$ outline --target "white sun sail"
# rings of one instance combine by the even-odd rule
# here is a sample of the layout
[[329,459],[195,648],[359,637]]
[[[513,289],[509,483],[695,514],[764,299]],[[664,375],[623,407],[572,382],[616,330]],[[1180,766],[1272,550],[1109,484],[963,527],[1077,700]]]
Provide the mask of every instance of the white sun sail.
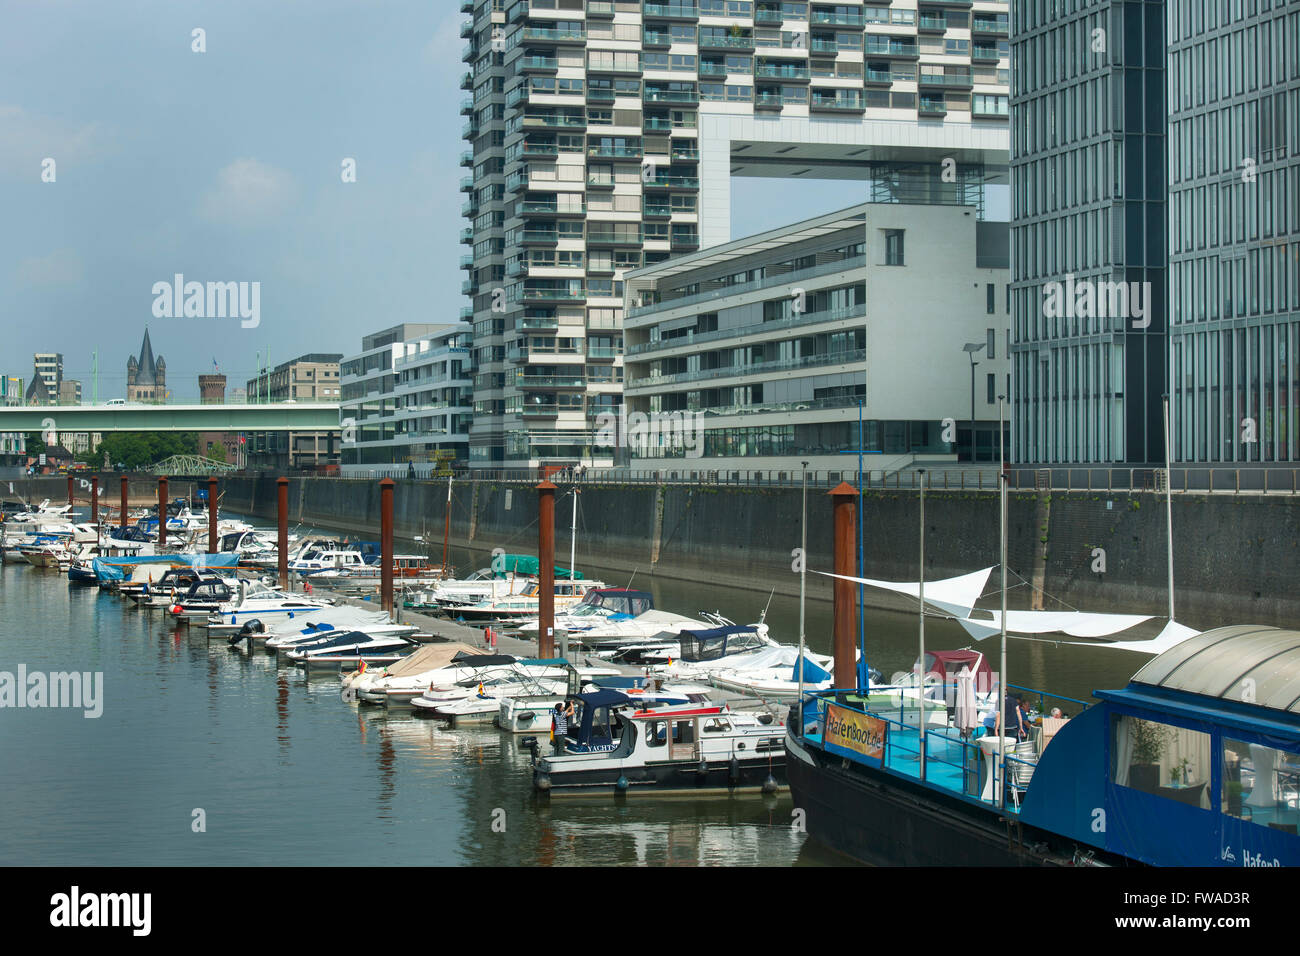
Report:
[[[1061,633],[1077,637],[1102,637],[1121,632],[1151,619],[1151,615],[1131,615],[1081,612],[1077,611],[1008,611],[1006,619],[1008,634],[1036,634]],[[960,619],[958,623],[976,640],[982,640],[1001,633],[1001,617],[999,611],[990,611],[990,619]]]
[[[989,568],[952,578],[925,582],[925,603],[961,618],[967,618],[983,592],[993,568]],[[895,582],[833,574],[828,572],[816,571],[814,573],[875,587],[918,598],[920,590],[919,582]]]

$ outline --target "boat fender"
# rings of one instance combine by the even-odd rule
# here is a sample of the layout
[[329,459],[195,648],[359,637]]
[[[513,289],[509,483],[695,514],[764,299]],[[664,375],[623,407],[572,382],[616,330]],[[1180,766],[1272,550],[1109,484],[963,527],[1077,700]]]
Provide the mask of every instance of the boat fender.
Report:
[[616,792],[625,792],[628,790],[629,784],[625,775],[620,775],[615,785]]
[[765,794],[771,794],[776,792],[778,788],[778,784],[773,775],[770,772],[762,784],[762,792]]
[[697,769],[698,774],[704,775],[708,773],[708,767],[707,760],[702,757],[699,762]]
[[733,754],[729,762],[729,771],[730,779],[734,782],[739,780],[740,776],[740,765],[737,757]]
[[539,774],[535,779],[535,786],[537,790],[548,793],[551,788],[551,782],[549,774]]

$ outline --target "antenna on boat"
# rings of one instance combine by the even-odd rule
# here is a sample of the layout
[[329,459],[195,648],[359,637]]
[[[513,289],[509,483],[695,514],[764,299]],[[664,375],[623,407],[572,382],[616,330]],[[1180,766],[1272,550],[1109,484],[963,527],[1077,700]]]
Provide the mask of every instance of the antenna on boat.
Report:
[[630,589],[632,581],[635,577],[635,575],[639,570],[639,566],[636,566],[631,576],[625,589]]
[[775,587],[773,587],[769,593],[769,597],[763,609],[760,614],[759,623],[764,623],[766,615],[770,606],[771,601],[774,595]]
[[1000,532],[1000,571],[1001,575],[1000,598],[1000,658],[998,706],[998,714],[995,725],[1002,731],[997,744],[998,784],[996,791],[999,795],[1001,805],[1005,810],[1005,735],[1007,730],[1005,717],[1007,662],[1006,656],[1007,642],[1007,496],[1005,458],[1003,443],[1003,424],[1005,395],[999,395],[999,457],[1000,463],[999,480],[1000,502],[999,524]]
[[799,652],[796,664],[798,671],[798,709],[799,716],[798,731],[801,736],[804,732],[803,723],[805,654],[805,615],[807,544],[806,511],[807,497],[807,461],[802,461],[802,491],[800,574],[799,631]]
[[1175,610],[1174,601],[1174,580],[1172,534],[1171,472],[1170,467],[1170,419],[1169,396],[1167,392],[1163,396],[1163,413],[1164,423],[1166,506],[1167,528],[1168,615],[1170,622],[1174,621]]

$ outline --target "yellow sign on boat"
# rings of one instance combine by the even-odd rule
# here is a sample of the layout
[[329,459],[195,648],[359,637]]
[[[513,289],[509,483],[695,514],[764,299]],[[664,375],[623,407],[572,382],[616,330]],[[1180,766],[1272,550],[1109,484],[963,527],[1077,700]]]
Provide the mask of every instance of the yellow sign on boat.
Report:
[[856,753],[874,760],[883,761],[888,724],[883,720],[831,704],[827,708],[822,741],[827,745]]

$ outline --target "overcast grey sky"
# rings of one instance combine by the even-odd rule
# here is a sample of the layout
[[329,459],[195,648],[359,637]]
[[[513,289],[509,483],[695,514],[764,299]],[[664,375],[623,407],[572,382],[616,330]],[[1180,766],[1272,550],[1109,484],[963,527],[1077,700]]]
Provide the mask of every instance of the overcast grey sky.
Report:
[[[165,357],[173,400],[197,396],[197,374],[212,372],[214,359],[234,387],[252,375],[259,350],[275,364],[307,351],[354,353],[363,334],[397,323],[455,321],[461,305],[459,257],[461,150],[461,50],[459,3],[442,0],[0,0],[0,373],[30,378],[34,351],[63,351],[66,377],[81,379],[91,399],[91,351],[99,349],[99,400],[124,395],[126,358],[137,351],[147,322],[155,351]],[[845,194],[845,183],[786,183],[774,191],[762,180],[735,181],[733,234],[742,235],[860,201]],[[155,318],[153,284],[170,281],[177,272],[188,281],[261,282],[260,325],[252,329],[231,318]],[[341,181],[346,158],[356,162],[356,183]],[[203,29],[206,52],[194,52],[194,29]],[[54,182],[41,178],[52,158]]]

